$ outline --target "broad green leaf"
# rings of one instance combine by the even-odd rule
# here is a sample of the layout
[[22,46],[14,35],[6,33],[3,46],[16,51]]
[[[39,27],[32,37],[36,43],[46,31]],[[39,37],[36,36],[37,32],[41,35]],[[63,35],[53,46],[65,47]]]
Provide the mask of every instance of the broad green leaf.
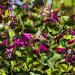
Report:
[[30,71],[30,75],[35,75],[35,73],[31,72]]
[[68,68],[67,72],[71,71],[73,67],[71,64]]
[[6,75],[7,71],[6,68],[2,68],[1,70],[0,68],[0,75]]
[[27,57],[27,63],[29,63],[32,59],[29,57]]
[[50,32],[52,31],[51,28],[47,27],[49,33]]
[[9,28],[9,26],[4,26],[5,30],[8,30]]
[[63,48],[62,44],[61,44],[57,47],[62,48]]
[[9,31],[9,35],[12,39],[15,35],[15,34],[14,30],[10,29]]
[[54,62],[62,57],[61,56],[61,55],[56,53],[53,55],[54,56],[49,59],[50,62]]
[[68,69],[68,65],[66,64],[59,64],[59,69],[60,67],[61,72],[66,72]]
[[[67,21],[69,18],[69,16],[61,16],[61,19],[60,20],[62,24],[66,22],[64,21]],[[63,10],[62,13],[64,12]]]
[[60,8],[61,7],[61,3],[63,3],[63,1],[61,0],[54,0],[52,6],[53,9]]
[[69,1],[65,0],[64,1],[65,6],[70,7],[72,7],[73,6],[75,1],[73,0],[67,0]]
[[4,73],[2,73],[2,75],[7,75]]
[[73,71],[75,74],[75,67],[73,67]]
[[20,51],[16,51],[15,54],[19,57],[21,57],[21,52]]
[[47,59],[47,63],[50,68],[54,69],[55,62],[59,59],[61,59],[61,55],[56,53],[48,60]]
[[9,61],[8,61],[4,59],[2,62],[3,63],[7,66],[6,67],[10,66],[10,65]]
[[28,71],[28,67],[25,62],[24,64],[23,62],[22,68],[23,66],[23,70]]
[[66,15],[70,16],[75,14],[75,0],[67,0],[69,1],[65,0],[64,1],[64,7],[63,5],[64,14],[62,15]]
[[52,73],[52,70],[50,68],[46,70],[47,74],[48,75],[52,75],[51,71]]
[[9,10],[6,10],[5,12],[5,16],[6,18],[9,14]]
[[66,37],[64,38],[68,39],[72,39],[72,36],[70,35],[66,35]]
[[11,61],[11,69],[13,69],[16,64],[16,61],[14,60],[15,61]]
[[20,70],[20,68],[18,67],[14,67],[15,72],[19,72]]
[[61,45],[64,47],[66,47],[66,41],[64,40],[60,40],[59,44],[60,42],[60,46]]
[[33,21],[37,21],[41,19],[41,16],[38,14],[37,13],[33,13],[32,15],[32,19]]
[[36,43],[34,47],[35,51],[38,47],[38,43]]

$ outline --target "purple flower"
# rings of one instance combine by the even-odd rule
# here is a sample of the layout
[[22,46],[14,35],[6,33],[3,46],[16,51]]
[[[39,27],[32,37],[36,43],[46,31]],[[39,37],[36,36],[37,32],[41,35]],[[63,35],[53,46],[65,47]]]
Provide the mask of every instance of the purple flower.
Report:
[[57,23],[58,19],[58,12],[60,11],[56,10],[58,11],[55,11],[51,14],[53,14],[52,17]]
[[72,60],[75,61],[75,55],[73,55]]
[[48,35],[47,37],[46,33],[42,32],[42,36],[46,39],[48,39]]
[[33,44],[32,43],[27,45],[30,47],[33,47]]
[[45,52],[49,51],[49,46],[44,44],[40,44],[39,48],[41,52],[42,51],[46,51]]
[[41,53],[40,52],[40,50],[38,49],[34,50],[32,50],[32,53],[37,54]]
[[19,47],[23,47],[24,45],[24,41],[21,39],[14,39],[14,45]]
[[38,54],[42,51],[48,52],[49,50],[49,46],[44,44],[40,44],[38,48],[39,49],[33,50],[32,49],[32,53],[37,54]]
[[73,40],[70,40],[66,43],[69,45],[74,44],[75,43],[75,39],[71,39]]
[[67,55],[65,59],[65,61],[70,63],[71,65],[73,63],[72,58],[70,55]]
[[69,32],[71,35],[75,35],[75,30],[71,29],[70,28]]
[[40,42],[42,40],[38,39],[34,39],[34,42]]
[[1,6],[0,4],[0,9],[3,8],[2,4]]
[[22,36],[22,39],[25,41],[30,41],[32,38],[32,34],[28,33],[24,33]]
[[10,60],[12,58],[12,54],[10,53],[7,54],[7,55]]
[[10,60],[12,57],[13,49],[14,51],[15,47],[16,46],[12,45],[8,47],[7,46],[6,51],[7,55]]
[[22,6],[24,9],[28,10],[28,6],[25,4],[22,5]]
[[13,45],[12,45],[6,48],[7,53],[8,52],[12,52],[13,50],[14,48],[15,50],[15,46]]
[[45,20],[44,21],[45,23],[49,23],[50,22],[54,23],[58,22],[58,10],[50,13],[48,18]]
[[7,39],[3,40],[3,41],[1,45],[6,46],[7,46],[8,42],[8,39]]
[[66,48],[56,48],[56,51],[57,53],[61,53],[65,52]]

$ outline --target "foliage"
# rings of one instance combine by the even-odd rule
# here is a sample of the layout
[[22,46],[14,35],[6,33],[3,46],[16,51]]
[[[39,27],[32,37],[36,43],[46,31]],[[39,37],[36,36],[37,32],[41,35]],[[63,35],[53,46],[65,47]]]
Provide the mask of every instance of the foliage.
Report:
[[15,0],[15,3],[14,0],[1,0],[0,3],[0,75],[60,75],[75,74],[75,25],[75,9],[75,0],[68,0],[68,3],[67,0]]

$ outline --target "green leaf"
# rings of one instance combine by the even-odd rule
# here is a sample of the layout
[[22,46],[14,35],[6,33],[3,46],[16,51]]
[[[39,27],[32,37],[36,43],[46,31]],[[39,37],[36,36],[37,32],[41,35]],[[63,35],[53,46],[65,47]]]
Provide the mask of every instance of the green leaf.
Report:
[[4,73],[2,73],[2,75],[7,75]]
[[66,47],[66,41],[64,40],[60,40],[59,44],[60,42],[60,46],[61,45],[64,47]]
[[21,57],[21,52],[20,51],[16,51],[15,54],[19,57]]
[[71,71],[73,67],[71,64],[68,68],[67,72]]
[[3,59],[2,63],[7,67],[8,66],[10,66],[9,61],[8,61],[4,59]]
[[30,75],[35,75],[35,73],[31,72],[30,71]]
[[61,55],[56,53],[51,57],[49,58],[51,59],[48,59],[47,63],[50,68],[54,69],[55,62],[59,59],[61,59]]
[[52,73],[51,74],[52,70],[50,68],[46,70],[47,74],[47,75],[51,75]]
[[60,8],[61,6],[62,0],[54,0],[52,4],[52,9]]
[[49,33],[50,32],[52,31],[51,28],[47,27]]
[[11,61],[11,68],[13,71],[14,66],[16,65],[16,61],[14,60],[15,61]]
[[62,22],[63,20],[66,21],[69,19],[69,16],[61,16]]
[[27,57],[27,63],[29,63],[32,59],[29,57]]
[[41,19],[41,16],[35,13],[32,14],[32,19],[36,21]]
[[66,39],[72,39],[72,36],[70,35],[66,35]]
[[20,72],[20,68],[18,67],[14,67],[15,72]]
[[0,75],[6,75],[7,71],[7,69],[6,68],[2,68],[1,70],[0,68]]
[[72,7],[74,4],[74,0],[67,0],[69,1],[65,0],[64,1],[65,6],[70,7]]
[[73,67],[73,71],[75,74],[75,67]]
[[12,39],[15,35],[15,34],[14,30],[10,29],[9,31],[9,35]]
[[23,62],[22,68],[23,66],[23,70],[28,71],[28,67],[25,62],[24,64]]
[[53,55],[54,56],[49,59],[50,62],[54,62],[62,57],[61,56],[61,55],[56,53]]
[[59,69],[60,67],[61,72],[66,72],[68,69],[68,65],[64,63],[63,64],[59,64]]

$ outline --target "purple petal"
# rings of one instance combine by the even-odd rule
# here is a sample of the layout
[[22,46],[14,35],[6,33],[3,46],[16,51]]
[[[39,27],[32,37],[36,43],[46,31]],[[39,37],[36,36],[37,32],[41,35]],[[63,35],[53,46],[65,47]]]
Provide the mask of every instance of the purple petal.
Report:
[[73,39],[69,41],[68,40],[67,44],[70,45],[75,43],[75,39]]
[[24,45],[24,41],[23,41],[20,39],[14,39],[14,45],[19,47],[23,47]]
[[69,32],[71,35],[75,35],[75,31],[72,29],[70,29]]
[[7,55],[10,60],[12,58],[12,54],[10,53],[7,54]]
[[24,4],[21,6],[25,9],[28,9],[28,6],[25,4]]
[[1,6],[0,4],[0,9],[3,8],[2,4]]
[[65,52],[66,48],[56,48],[56,51],[57,53],[61,53]]
[[37,54],[41,53],[40,52],[40,50],[38,49],[36,50],[32,50],[32,53]]
[[32,39],[32,34],[28,33],[24,33],[22,36],[22,40],[23,39],[26,41],[28,41]]
[[40,44],[40,48],[39,46],[40,50],[45,51],[49,51],[49,47],[48,46],[44,44]]
[[12,46],[11,44],[8,48],[7,46],[7,49],[14,49],[15,47],[14,43]]
[[2,45],[5,46],[8,44],[8,39],[4,39],[6,40],[3,40]]
[[73,63],[72,58],[72,57],[68,55],[67,57],[66,55],[65,61],[70,63],[71,65]]
[[46,39],[48,39],[48,35],[47,37],[46,33],[42,32],[42,36]]
[[14,47],[16,46],[12,45],[8,47],[7,46],[6,51],[7,55],[9,59],[11,59],[13,50],[16,48]]

